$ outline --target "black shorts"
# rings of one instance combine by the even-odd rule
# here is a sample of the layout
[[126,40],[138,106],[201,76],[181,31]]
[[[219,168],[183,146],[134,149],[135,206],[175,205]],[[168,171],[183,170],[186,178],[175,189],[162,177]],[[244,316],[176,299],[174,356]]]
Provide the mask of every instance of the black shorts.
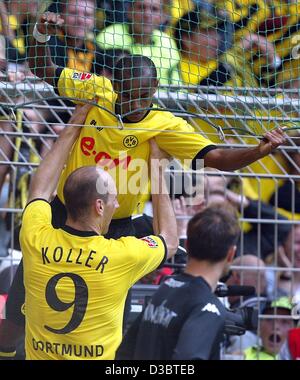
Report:
[[[23,280],[23,261],[21,260],[17,270],[7,298],[6,309],[6,316],[8,320],[20,326],[25,326],[25,317],[22,311],[22,307],[25,301],[25,290]],[[135,232],[131,217],[128,218],[112,220],[108,232],[104,237],[117,239],[123,236],[134,236]],[[65,207],[58,197],[55,197],[51,203],[52,215],[52,223],[54,228],[60,228],[66,223],[67,215]]]

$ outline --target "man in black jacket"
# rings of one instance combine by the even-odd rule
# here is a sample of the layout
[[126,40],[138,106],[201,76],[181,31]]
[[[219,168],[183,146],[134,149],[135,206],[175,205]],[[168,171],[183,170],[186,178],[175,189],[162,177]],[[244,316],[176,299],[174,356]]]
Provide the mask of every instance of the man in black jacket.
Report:
[[218,281],[227,272],[235,254],[239,230],[237,218],[231,208],[225,207],[211,206],[194,216],[188,224],[187,237],[187,245],[188,261],[184,273],[171,277],[165,281],[154,295],[139,318],[132,326],[125,337],[118,354],[118,359],[159,360],[210,360],[219,359],[220,344],[223,340],[223,335],[226,312],[225,308],[215,295],[214,291]]

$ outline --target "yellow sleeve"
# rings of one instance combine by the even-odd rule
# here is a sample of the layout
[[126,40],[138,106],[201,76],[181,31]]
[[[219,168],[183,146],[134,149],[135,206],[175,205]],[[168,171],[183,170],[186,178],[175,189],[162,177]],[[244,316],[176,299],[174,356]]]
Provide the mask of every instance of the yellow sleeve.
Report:
[[158,268],[162,264],[163,264],[167,255],[167,250],[166,245],[164,239],[160,236],[150,235],[140,239],[133,237],[128,237],[119,239],[126,243],[127,249],[134,263],[131,273],[130,286],[137,282],[142,277]]
[[39,234],[40,231],[45,228],[52,227],[51,220],[52,222],[52,213],[50,204],[46,200],[42,199],[36,199],[28,203],[23,212],[22,220],[22,224],[20,234],[20,241],[30,238],[34,235]]
[[158,134],[155,138],[157,143],[161,149],[165,151],[172,156],[182,161],[186,159],[192,159],[200,152],[203,153],[201,157],[201,153],[199,158],[201,158],[211,149],[215,148],[215,144],[211,141],[202,136],[201,133],[195,131],[193,127],[190,125],[183,119],[170,114],[169,127],[167,132]]
[[110,80],[102,76],[98,76],[90,73],[76,71],[68,68],[64,68],[60,75],[58,79],[57,85],[57,89],[60,96],[64,97],[89,100],[93,99],[97,96],[98,98],[103,99],[112,103],[115,96]]

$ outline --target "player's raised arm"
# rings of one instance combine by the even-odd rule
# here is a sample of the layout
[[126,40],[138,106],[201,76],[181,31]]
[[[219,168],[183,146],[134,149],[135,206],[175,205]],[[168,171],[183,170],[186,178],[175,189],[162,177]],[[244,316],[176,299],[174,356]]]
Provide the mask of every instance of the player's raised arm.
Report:
[[257,146],[252,148],[234,149],[215,149],[208,152],[205,156],[204,160],[205,166],[217,168],[217,169],[227,171],[236,170],[244,167],[266,156],[272,152],[272,150],[283,144],[285,141],[285,136],[283,131],[280,127],[272,131],[268,131],[264,136],[263,140]]
[[45,158],[43,159],[32,180],[29,192],[28,202],[37,198],[41,198],[48,201],[56,188],[58,181],[67,159],[73,145],[80,133],[80,128],[84,123],[87,115],[92,106],[89,103],[84,105],[77,105],[74,113],[69,121],[69,125],[63,130],[55,143]]
[[165,181],[164,174],[167,161],[168,163],[167,154],[159,148],[154,139],[153,138],[150,142],[151,155],[150,153],[151,173],[151,187],[153,210],[153,226],[155,234],[163,237],[166,243],[168,253],[167,258],[172,257],[177,251],[179,240],[178,241],[176,219],[167,188]]
[[54,78],[56,77],[56,70],[57,66],[53,62],[51,58],[51,53],[49,48],[47,45],[47,41],[50,39],[51,35],[56,35],[63,26],[64,22],[63,18],[58,14],[50,12],[47,12],[41,15],[40,15],[34,27],[33,32],[33,37],[31,38],[30,45],[29,54],[28,58],[29,66],[33,74],[39,77],[49,83],[50,85],[55,86]]

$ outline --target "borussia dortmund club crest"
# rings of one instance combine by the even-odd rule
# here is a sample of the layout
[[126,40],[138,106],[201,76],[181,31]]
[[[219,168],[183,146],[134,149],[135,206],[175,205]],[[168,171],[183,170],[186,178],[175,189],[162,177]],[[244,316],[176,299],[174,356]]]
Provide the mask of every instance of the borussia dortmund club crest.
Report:
[[132,135],[129,135],[125,137],[123,141],[123,145],[128,148],[133,148],[137,146],[138,144],[138,140],[136,136]]

